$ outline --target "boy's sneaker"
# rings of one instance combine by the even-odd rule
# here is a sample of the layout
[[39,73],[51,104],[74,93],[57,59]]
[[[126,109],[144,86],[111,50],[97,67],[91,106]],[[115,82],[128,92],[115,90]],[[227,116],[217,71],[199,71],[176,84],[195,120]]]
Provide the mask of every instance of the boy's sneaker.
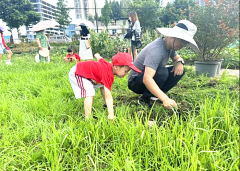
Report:
[[153,127],[153,126],[155,122],[154,120],[149,120],[148,123],[148,127]]
[[152,106],[152,104],[150,102],[150,98],[145,98],[142,96],[141,95],[138,101],[138,104],[141,105],[147,105],[150,109]]
[[7,60],[6,65],[11,65],[11,63],[12,62],[8,61]]

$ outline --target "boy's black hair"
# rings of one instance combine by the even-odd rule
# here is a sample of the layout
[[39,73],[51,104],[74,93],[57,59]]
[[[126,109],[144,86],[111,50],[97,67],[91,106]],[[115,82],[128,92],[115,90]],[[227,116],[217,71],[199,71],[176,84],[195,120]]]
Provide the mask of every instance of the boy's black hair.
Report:
[[67,50],[67,52],[73,52],[75,50],[71,47],[70,46]]

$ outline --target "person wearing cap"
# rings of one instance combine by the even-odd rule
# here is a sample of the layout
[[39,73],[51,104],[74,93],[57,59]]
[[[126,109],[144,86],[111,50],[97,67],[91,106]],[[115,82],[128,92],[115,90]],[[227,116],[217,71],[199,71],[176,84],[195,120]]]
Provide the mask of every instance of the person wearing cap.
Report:
[[4,39],[3,32],[4,31],[6,30],[1,26],[0,29],[1,38],[0,39],[0,63],[2,59],[2,55],[3,55],[5,51],[8,55],[7,56],[7,60],[6,64],[9,65],[11,65],[11,58],[12,52],[8,46],[7,48],[7,46]]
[[87,61],[79,63],[72,67],[69,73],[69,77],[70,83],[74,93],[76,99],[85,98],[84,103],[85,117],[87,120],[90,116],[92,108],[93,98],[95,95],[95,88],[100,88],[103,98],[108,110],[108,119],[114,119],[113,102],[113,98],[111,94],[111,89],[114,79],[114,75],[120,78],[124,77],[131,69],[138,73],[142,72],[134,66],[131,55],[127,53],[119,53],[112,57],[112,63],[105,61],[98,53],[94,55],[98,61]]
[[[187,20],[181,20],[172,28],[158,28],[156,29],[165,37],[159,38],[152,42],[142,49],[138,56],[134,62],[135,66],[143,72],[141,73],[131,71],[128,77],[128,85],[129,89],[138,94],[143,94],[138,101],[139,104],[147,104],[150,108],[151,106],[150,100],[161,100],[165,108],[169,109],[173,107],[177,107],[177,103],[172,99],[168,97],[167,92],[177,84],[184,74],[184,60],[178,55],[176,51],[181,49],[189,45],[193,50],[198,51],[198,47],[196,43],[193,38],[197,30],[197,28],[194,24]],[[173,62],[173,66],[167,67],[166,66],[169,60],[170,57]]]
[[83,23],[82,22],[79,26],[81,27],[80,36],[81,36],[80,38],[79,51],[79,55],[80,55],[82,60],[89,60],[93,59],[92,48],[91,50],[90,43],[90,34],[89,30],[88,30],[86,25]]

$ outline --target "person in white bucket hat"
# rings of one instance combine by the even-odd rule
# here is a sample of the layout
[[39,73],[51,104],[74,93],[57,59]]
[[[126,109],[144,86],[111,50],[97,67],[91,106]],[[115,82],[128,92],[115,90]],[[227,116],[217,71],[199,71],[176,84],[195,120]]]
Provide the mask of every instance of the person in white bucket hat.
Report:
[[[177,84],[184,74],[184,60],[175,52],[189,45],[193,50],[197,51],[199,50],[197,45],[193,38],[197,30],[197,28],[194,24],[187,20],[181,20],[172,28],[156,28],[164,37],[155,40],[142,49],[134,63],[135,66],[143,72],[141,73],[131,71],[128,77],[128,88],[134,92],[142,95],[138,101],[139,104],[146,104],[151,108],[151,100],[161,100],[165,108],[169,109],[173,107],[177,107],[177,103],[172,99],[168,97],[167,92]],[[173,62],[173,66],[167,67],[166,66],[169,60],[170,57]]]

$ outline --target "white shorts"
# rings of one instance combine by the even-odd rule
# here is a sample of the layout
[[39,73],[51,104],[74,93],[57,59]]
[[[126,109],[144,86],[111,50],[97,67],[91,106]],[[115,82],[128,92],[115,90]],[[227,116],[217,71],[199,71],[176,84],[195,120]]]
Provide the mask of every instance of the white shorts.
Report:
[[76,68],[76,64],[74,67],[72,67],[69,73],[69,77],[70,83],[74,93],[76,99],[88,97],[86,96],[95,96],[95,88],[99,88],[104,86],[102,84],[94,85],[92,81],[78,75],[75,75]]
[[5,50],[6,51],[8,50],[3,46],[0,45],[0,54],[4,54]]

